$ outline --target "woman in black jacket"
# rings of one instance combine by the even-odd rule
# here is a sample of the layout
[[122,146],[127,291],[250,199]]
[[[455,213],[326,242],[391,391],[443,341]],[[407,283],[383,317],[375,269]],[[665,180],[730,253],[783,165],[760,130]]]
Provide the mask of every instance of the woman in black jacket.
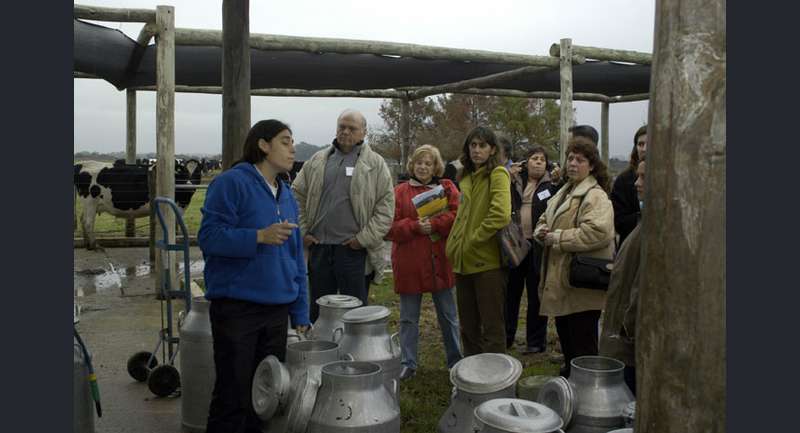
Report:
[[615,229],[620,238],[617,245],[621,245],[625,239],[636,226],[640,217],[641,212],[635,186],[636,177],[636,169],[639,162],[643,159],[646,152],[647,142],[647,124],[637,130],[634,136],[634,146],[631,153],[629,165],[624,172],[617,176],[614,182],[610,196],[613,205],[614,215]]
[[547,317],[539,315],[538,287],[543,246],[533,240],[533,230],[539,218],[546,209],[548,200],[559,189],[551,181],[549,170],[550,166],[544,147],[536,145],[531,149],[519,174],[512,175],[512,215],[520,224],[526,237],[532,246],[528,254],[519,266],[510,270],[506,298],[506,326],[507,348],[511,347],[514,341],[517,328],[521,297],[527,283],[528,290],[528,303],[526,327],[526,345],[521,353],[540,353],[546,351],[546,339]]

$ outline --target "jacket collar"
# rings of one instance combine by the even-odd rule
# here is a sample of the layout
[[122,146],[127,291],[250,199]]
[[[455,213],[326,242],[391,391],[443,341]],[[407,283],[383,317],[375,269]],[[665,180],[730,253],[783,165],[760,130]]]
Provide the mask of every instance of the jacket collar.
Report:
[[431,188],[432,188],[439,184],[439,182],[440,178],[435,176],[432,177],[431,181],[427,184],[423,184],[418,180],[415,177],[411,176],[408,181],[409,185],[415,187],[425,186]]
[[551,221],[554,221],[558,216],[570,209],[572,198],[577,198],[585,196],[591,189],[598,185],[597,181],[591,174],[589,176],[576,185],[570,184],[565,185],[559,192],[558,194],[566,195],[561,201],[559,206],[554,213]]
[[[233,167],[233,169],[240,170],[244,172],[254,181],[260,185],[271,194],[272,194],[265,178],[254,165],[248,162],[240,162]],[[279,175],[276,179],[278,187],[277,192],[276,201],[278,201],[285,186]]]

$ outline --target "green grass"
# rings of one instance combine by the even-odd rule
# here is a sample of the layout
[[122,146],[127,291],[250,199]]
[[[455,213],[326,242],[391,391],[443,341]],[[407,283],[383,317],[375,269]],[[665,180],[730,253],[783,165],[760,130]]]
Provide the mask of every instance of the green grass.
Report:
[[[450,382],[445,359],[444,348],[431,296],[426,294],[423,299],[420,321],[420,329],[418,369],[414,377],[400,383],[402,433],[426,433],[435,432],[438,421],[448,406],[452,386]],[[558,375],[559,363],[555,358],[554,352],[557,348],[555,330],[551,320],[548,329],[548,354],[520,355],[515,345],[508,353],[522,362],[524,368],[521,378],[533,375]],[[372,284],[370,291],[370,304],[387,306],[391,312],[389,324],[390,332],[399,331],[399,296],[394,293],[391,275],[389,273],[380,285]],[[520,323],[517,338],[524,338],[525,320],[525,307],[527,300],[523,298]]]

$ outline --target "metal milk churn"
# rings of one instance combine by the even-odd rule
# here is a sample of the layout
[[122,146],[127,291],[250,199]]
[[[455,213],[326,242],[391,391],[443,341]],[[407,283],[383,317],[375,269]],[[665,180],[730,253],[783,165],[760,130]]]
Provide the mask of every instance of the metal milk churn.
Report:
[[282,365],[275,356],[269,356],[259,364],[255,373],[252,388],[252,398],[254,410],[259,417],[265,422],[262,431],[266,433],[283,433],[287,431],[289,406],[292,396],[301,391],[298,384],[303,375],[308,373],[319,382],[320,378],[320,370],[323,365],[339,360],[339,345],[333,342],[308,340],[292,343],[287,346],[286,363]]
[[[373,362],[341,361],[324,365],[321,370],[321,384],[317,392],[316,399],[306,433],[399,433],[401,424],[399,403],[384,385],[380,366]],[[397,386],[396,379],[393,385]]]
[[[95,410],[89,382],[89,371],[87,361],[76,337],[73,337],[74,354],[73,371],[73,433],[95,433],[94,418]],[[77,318],[73,320],[77,323]]]
[[464,358],[454,365],[450,372],[450,381],[454,386],[452,391],[450,404],[438,422],[437,429],[438,433],[473,433],[474,422],[473,420],[475,408],[484,402],[499,398],[515,398],[516,383],[522,372],[522,365],[518,360],[509,355],[496,353],[483,353]]
[[363,304],[361,300],[353,296],[334,294],[320,297],[316,301],[319,307],[319,315],[310,332],[310,338],[314,340],[319,340],[334,341],[333,333],[338,328],[344,327],[340,318],[348,311],[361,306]]
[[344,327],[335,330],[335,340],[340,344],[340,352],[343,357],[350,357],[356,361],[374,362],[380,366],[386,387],[393,392],[395,398],[399,400],[398,387],[393,385],[393,381],[398,379],[402,367],[401,363],[401,352],[397,333],[390,335],[388,329],[389,309],[383,306],[366,306],[353,309],[344,314],[341,319]]
[[565,424],[567,433],[606,433],[610,430],[624,427],[623,411],[630,402],[634,401],[634,397],[624,381],[623,373],[624,365],[621,361],[611,358],[599,356],[583,356],[572,359],[570,378],[556,377],[547,382],[540,391],[537,400],[559,413]]
[[210,302],[203,297],[193,297],[190,311],[182,320],[180,327],[180,363],[181,385],[181,410],[182,426],[184,431],[195,432],[205,432],[208,414],[215,378],[215,368],[213,354],[213,342],[209,312]]
[[475,427],[475,433],[563,433],[561,427],[563,423],[559,415],[549,408],[541,404],[521,399],[502,398],[487,401],[478,406],[474,411]]

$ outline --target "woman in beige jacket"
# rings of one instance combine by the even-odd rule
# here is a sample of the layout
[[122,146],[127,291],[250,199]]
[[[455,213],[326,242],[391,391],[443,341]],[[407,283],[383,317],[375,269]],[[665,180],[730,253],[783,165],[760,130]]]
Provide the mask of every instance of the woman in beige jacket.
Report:
[[606,166],[599,157],[597,146],[591,139],[578,136],[572,138],[569,143],[566,171],[569,180],[549,201],[546,211],[539,219],[534,234],[535,239],[544,245],[539,293],[541,302],[540,315],[554,317],[565,363],[561,371],[562,376],[569,377],[570,363],[573,358],[586,355],[598,355],[598,321],[605,302],[605,291],[574,287],[569,284],[569,267],[572,256],[576,253],[591,257],[612,259],[614,254],[614,222],[613,207],[607,193],[609,182]]

